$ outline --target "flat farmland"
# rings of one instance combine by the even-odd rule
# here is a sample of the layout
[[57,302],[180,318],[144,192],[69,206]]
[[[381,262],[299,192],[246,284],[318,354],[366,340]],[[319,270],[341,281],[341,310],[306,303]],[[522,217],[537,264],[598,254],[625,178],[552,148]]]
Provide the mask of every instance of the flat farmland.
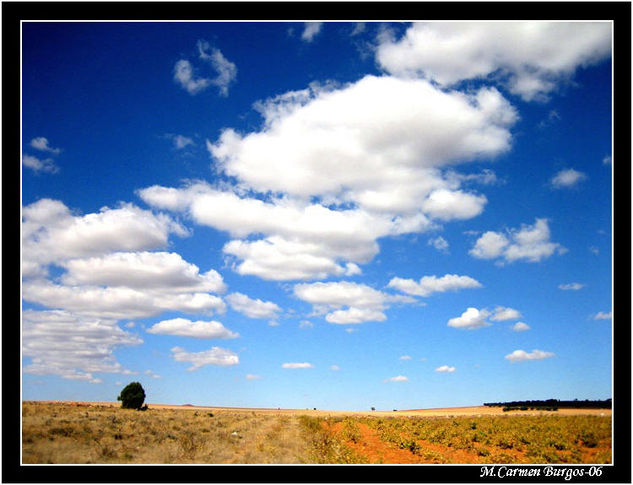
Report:
[[31,401],[22,404],[22,464],[29,464],[174,464],[189,463],[212,464],[407,464],[575,463],[596,464],[611,463],[611,411],[607,409],[560,409],[556,411],[529,410],[504,412],[500,407],[472,407],[395,411],[330,411],[326,410],[225,408],[205,406],[148,404],[147,411],[121,409],[119,402],[79,402]]

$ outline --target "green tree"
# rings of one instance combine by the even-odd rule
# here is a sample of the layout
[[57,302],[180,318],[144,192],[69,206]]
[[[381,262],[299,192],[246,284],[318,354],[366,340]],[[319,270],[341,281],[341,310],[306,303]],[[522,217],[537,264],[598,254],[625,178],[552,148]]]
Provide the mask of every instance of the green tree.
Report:
[[117,400],[122,401],[122,408],[135,409],[141,409],[146,396],[145,392],[142,386],[139,382],[132,382],[123,388],[120,394],[117,398]]

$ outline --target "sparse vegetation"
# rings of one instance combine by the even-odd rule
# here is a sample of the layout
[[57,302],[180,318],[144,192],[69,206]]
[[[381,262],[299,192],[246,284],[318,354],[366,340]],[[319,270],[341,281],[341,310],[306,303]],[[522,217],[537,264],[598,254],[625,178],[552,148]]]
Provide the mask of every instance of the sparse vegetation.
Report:
[[422,417],[395,415],[351,415],[329,416],[326,412],[309,410],[292,414],[271,410],[267,412],[223,409],[155,409],[151,407],[144,413],[114,406],[67,403],[46,403],[24,402],[23,407],[23,463],[78,463],[130,464],[135,463],[296,464],[419,463],[611,463],[611,417],[607,415],[571,415],[521,412],[479,416]]

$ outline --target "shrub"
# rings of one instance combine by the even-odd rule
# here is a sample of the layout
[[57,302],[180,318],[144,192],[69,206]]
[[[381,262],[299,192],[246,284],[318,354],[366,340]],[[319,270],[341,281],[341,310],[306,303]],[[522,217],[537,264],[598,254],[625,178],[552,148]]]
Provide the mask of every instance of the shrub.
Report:
[[145,392],[143,388],[139,382],[133,382],[124,387],[120,394],[117,398],[117,400],[122,401],[122,408],[135,409],[139,410],[142,406],[146,396]]

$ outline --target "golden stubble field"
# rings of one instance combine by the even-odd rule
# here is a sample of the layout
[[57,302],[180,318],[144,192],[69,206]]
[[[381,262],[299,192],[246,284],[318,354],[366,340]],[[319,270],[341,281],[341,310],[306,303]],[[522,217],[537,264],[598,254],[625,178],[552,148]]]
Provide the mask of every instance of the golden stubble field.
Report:
[[254,409],[150,404],[147,411],[121,409],[118,402],[31,402],[22,405],[22,464],[294,464],[363,464],[576,463],[598,464],[611,463],[611,411],[602,409],[561,409],[555,412],[533,411],[503,412],[501,408],[477,407],[398,411],[337,411],[286,409]]

